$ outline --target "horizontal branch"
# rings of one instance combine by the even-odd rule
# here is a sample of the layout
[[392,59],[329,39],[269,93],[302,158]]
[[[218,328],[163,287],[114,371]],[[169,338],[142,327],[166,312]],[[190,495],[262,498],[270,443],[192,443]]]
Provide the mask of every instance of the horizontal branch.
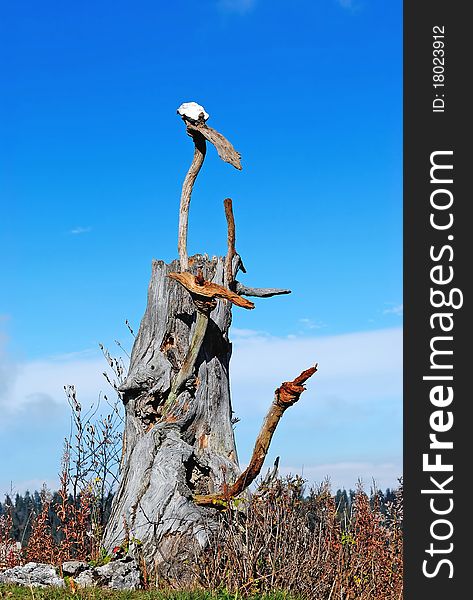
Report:
[[229,301],[238,306],[249,309],[253,309],[255,305],[250,301],[243,298],[237,294],[226,288],[217,284],[205,280],[195,276],[189,272],[185,272],[181,273],[169,273],[169,277],[177,281],[187,289],[192,294],[206,298],[217,298],[229,300]]
[[291,290],[287,289],[269,288],[256,288],[248,287],[244,285],[237,281],[235,290],[237,294],[242,295],[256,297],[260,297],[264,298],[273,296],[278,295],[290,294]]
[[255,444],[252,456],[249,465],[238,478],[233,485],[225,487],[222,494],[198,495],[194,496],[194,502],[201,506],[217,507],[224,506],[226,502],[242,493],[259,475],[269,448],[274,432],[285,410],[297,402],[305,388],[304,384],[317,370],[317,364],[303,372],[291,382],[284,382],[275,392],[275,397],[266,416]]

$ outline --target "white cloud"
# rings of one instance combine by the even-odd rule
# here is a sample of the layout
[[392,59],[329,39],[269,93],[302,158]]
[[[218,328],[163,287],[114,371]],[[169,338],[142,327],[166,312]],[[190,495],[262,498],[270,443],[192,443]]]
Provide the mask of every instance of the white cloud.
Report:
[[387,308],[383,310],[383,314],[393,314],[397,316],[403,316],[403,304],[398,304],[400,305],[395,305]]
[[2,398],[6,397],[11,387],[17,376],[17,368],[14,362],[6,352],[7,338],[1,331],[0,333],[0,409],[2,405]]
[[[353,487],[360,476],[369,484],[374,476],[381,487],[393,487],[400,473],[400,459],[402,452],[402,328],[393,328],[345,335],[280,338],[249,330],[232,330],[233,354],[231,365],[231,383],[234,409],[241,420],[236,429],[240,455],[244,460],[248,460],[263,417],[272,401],[275,388],[315,363],[319,363],[319,371],[307,382],[307,390],[296,405],[287,411],[279,426],[272,443],[268,464],[279,454],[286,471],[299,472],[304,464],[304,475],[316,482],[330,475],[333,486]],[[38,423],[62,430],[68,423],[68,409],[63,385],[76,385],[78,400],[86,407],[97,401],[100,390],[114,397],[102,374],[107,365],[100,352],[86,351],[16,363],[7,360],[7,355],[0,364],[0,371],[9,374],[0,392],[0,424],[6,437],[12,430],[12,443],[24,444],[22,440],[13,439],[13,431],[23,431],[24,436],[37,445]],[[59,469],[57,464],[52,470],[44,468],[29,472],[10,471],[20,480],[44,477],[51,480]],[[56,446],[63,433],[50,440],[46,438],[35,452],[49,455],[59,451]],[[10,477],[4,470],[2,480]]]
[[362,461],[356,462],[339,462],[297,467],[291,466],[281,466],[279,470],[281,475],[296,474],[301,475],[307,482],[307,487],[316,486],[328,478],[333,493],[340,489],[355,489],[360,479],[365,491],[369,493],[374,481],[378,489],[384,490],[388,487],[392,489],[397,487],[398,480],[402,475],[402,463],[399,459],[387,462]]
[[[318,362],[319,370],[307,384],[319,394],[348,398],[354,401],[369,401],[380,396],[398,395],[401,391],[402,349],[402,328],[392,328],[379,330],[331,336],[293,337],[284,338],[267,335],[260,331],[232,329],[230,333],[234,346],[231,367],[232,385],[238,393],[238,402],[242,407],[247,403],[255,408],[255,398],[251,399],[240,393],[242,389],[257,392],[272,391],[284,381],[291,379],[310,366]],[[0,367],[9,376],[4,379],[0,399],[3,409],[14,412],[31,403],[41,394],[53,399],[57,403],[63,403],[64,396],[63,385],[76,385],[79,396],[95,399],[101,389],[108,389],[102,373],[107,365],[102,355],[97,351],[88,350],[82,352],[52,356],[21,363],[13,363],[4,352]],[[256,404],[267,407],[269,399],[268,395],[264,395]]]
[[[296,337],[284,338],[265,336],[260,333],[235,339],[231,370],[233,385],[239,389],[243,384],[250,391],[260,392],[273,390],[283,381],[292,379],[309,366],[318,363],[320,369],[307,384],[320,392],[336,396],[367,400],[388,394],[398,395],[401,391],[402,351],[402,328],[394,328],[331,336]],[[262,401],[264,407],[268,402],[267,394]],[[246,400],[254,407],[256,400]]]
[[[395,398],[400,402],[402,391],[402,328],[388,329],[332,336],[280,338],[249,330],[232,330],[233,354],[231,365],[231,381],[234,405],[239,416],[246,416],[251,419],[264,413],[272,399],[274,390],[284,381],[292,379],[309,366],[318,363],[318,371],[307,384],[308,389],[300,403],[299,412],[313,411],[314,403],[318,411],[321,406],[328,415],[331,411],[354,416],[373,409],[384,398]],[[0,392],[0,418],[6,413],[17,414],[25,408],[39,403],[65,405],[64,385],[76,385],[79,400],[84,403],[96,401],[101,390],[110,391],[102,373],[107,366],[102,355],[93,351],[44,358],[21,363],[12,363],[5,354],[0,364],[0,371],[5,374]]]
[[256,5],[256,0],[218,0],[217,3],[218,8],[223,12],[230,13],[237,13],[242,15],[248,13],[254,9]]
[[325,327],[325,324],[321,322],[314,321],[313,319],[307,318],[301,318],[300,317],[299,322],[305,329],[312,330],[320,329]]
[[27,490],[31,493],[42,490],[44,484],[49,491],[55,491],[59,489],[59,479],[58,477],[54,479],[33,479],[18,481],[0,481],[0,500],[3,500],[4,496],[7,494],[14,498],[17,493],[23,495]]
[[88,233],[93,229],[90,226],[86,227],[79,226],[74,228],[69,231],[69,234],[74,235],[78,235]]
[[346,11],[353,12],[353,13],[359,11],[362,7],[362,3],[357,0],[337,0],[337,2],[341,8],[345,9]]
[[9,377],[0,390],[0,425],[8,419],[20,417],[26,408],[46,412],[57,407],[65,407],[67,403],[64,389],[64,385],[76,385],[79,400],[83,402],[85,406],[93,403],[97,400],[100,390],[107,390],[107,384],[103,376],[107,366],[104,358],[96,352],[86,351],[78,353],[48,357],[31,361],[15,363],[4,356],[0,364],[0,371],[5,370],[9,372]]
[[291,380],[303,370],[318,362],[318,370],[307,383],[307,390],[296,405],[286,412],[274,436],[267,461],[268,465],[279,454],[282,464],[295,466],[292,470],[300,473],[302,465],[308,465],[312,479],[320,481],[327,475],[332,476],[335,485],[353,487],[360,476],[370,482],[373,476],[380,480],[380,484],[394,486],[402,468],[387,468],[388,464],[400,464],[402,453],[402,328],[394,328],[333,336],[280,338],[258,334],[235,340],[231,371],[232,398],[236,415],[241,419],[236,428],[239,453],[244,462],[248,460],[262,420],[273,398],[275,389],[284,381]]
[[250,329],[244,329],[240,328],[232,327],[231,332],[231,336],[233,339],[238,338],[248,338],[263,337],[264,339],[268,335],[261,331]]

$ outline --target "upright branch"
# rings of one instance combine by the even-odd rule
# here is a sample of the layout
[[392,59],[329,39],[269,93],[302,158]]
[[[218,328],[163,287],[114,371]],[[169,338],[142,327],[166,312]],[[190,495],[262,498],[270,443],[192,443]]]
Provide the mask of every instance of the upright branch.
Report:
[[189,266],[187,248],[188,218],[191,195],[198,174],[203,164],[206,153],[206,140],[210,141],[216,148],[220,157],[226,162],[241,170],[240,154],[236,151],[231,143],[220,133],[206,125],[206,121],[209,117],[204,108],[193,101],[181,105],[177,110],[186,125],[187,134],[194,140],[194,156],[184,181],[181,194],[179,215],[178,238],[178,249],[181,271],[187,271]]
[[239,261],[239,269],[246,273],[241,258],[237,253],[235,248],[236,238],[236,233],[232,202],[231,198],[224,199],[224,206],[227,223],[227,252],[225,260],[225,281],[228,288],[240,296],[242,295],[266,298],[278,295],[282,295],[291,293],[290,289],[270,288],[254,288],[245,286],[235,279],[234,274],[235,272],[233,262],[236,256]]
[[202,506],[211,506],[215,507],[222,506],[229,500],[241,494],[256,478],[260,472],[266,456],[275,430],[285,410],[297,402],[305,388],[304,383],[318,370],[316,365],[304,371],[292,381],[283,383],[275,392],[275,397],[266,416],[255,444],[252,456],[249,465],[232,486],[228,486],[221,494],[198,495],[194,496],[195,503]]
[[235,224],[232,206],[232,202],[231,198],[226,198],[224,201],[224,206],[227,223],[227,253],[225,261],[225,280],[228,288],[233,289],[234,278],[233,265],[233,259],[236,254],[235,245],[236,238],[235,229]]

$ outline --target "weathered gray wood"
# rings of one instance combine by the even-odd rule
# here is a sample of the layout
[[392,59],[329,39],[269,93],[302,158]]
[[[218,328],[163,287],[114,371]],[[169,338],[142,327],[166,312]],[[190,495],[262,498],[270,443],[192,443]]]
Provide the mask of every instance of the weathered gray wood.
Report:
[[[196,494],[212,494],[221,490],[225,482],[234,482],[240,473],[231,420],[231,406],[229,384],[229,362],[232,348],[227,335],[231,322],[231,303],[220,299],[210,315],[206,333],[192,375],[186,374],[186,384],[175,390],[177,396],[171,410],[163,416],[162,408],[187,355],[196,325],[196,310],[186,289],[167,275],[179,269],[178,260],[168,265],[160,261],[153,261],[147,307],[133,347],[128,375],[121,389],[125,406],[125,437],[123,466],[120,485],[113,503],[112,512],[104,536],[104,544],[108,551],[123,542],[127,534],[141,541],[141,549],[150,569],[156,568],[170,576],[186,576],[185,558],[207,542],[204,524],[214,510],[196,506],[192,498]],[[194,256],[189,259],[189,270],[195,274],[200,267],[206,280],[222,285],[224,281],[225,259]]]
[[184,385],[192,378],[197,359],[206,333],[209,320],[209,316],[197,310],[196,318],[196,322],[187,355],[179,371],[173,381],[170,392],[163,406],[163,416],[166,416],[169,410],[173,406]]
[[[178,113],[182,116],[188,135],[194,139],[194,154],[192,162],[184,181],[181,194],[179,215],[178,236],[178,252],[180,260],[180,271],[187,271],[188,266],[187,240],[189,208],[193,187],[206,155],[206,140],[210,141],[216,148],[219,156],[224,161],[241,170],[241,156],[224,136],[206,124],[204,116],[205,112],[203,107],[197,107],[202,110],[198,120],[194,120],[178,109]],[[231,262],[233,256],[229,255],[227,259]],[[227,267],[227,277],[230,271]]]
[[187,239],[188,231],[188,216],[190,203],[193,187],[204,161],[206,153],[206,140],[197,130],[191,133],[194,143],[194,153],[192,162],[184,180],[181,194],[179,214],[178,237],[178,252],[180,259],[180,267],[183,271],[188,269]]
[[224,201],[224,207],[227,224],[227,252],[225,260],[225,283],[228,288],[233,289],[234,285],[234,271],[233,264],[234,258],[237,254],[235,248],[236,236],[234,215],[233,214],[232,199],[227,197]]
[[287,289],[271,288],[254,288],[246,286],[237,281],[235,283],[235,291],[240,295],[255,297],[260,297],[264,298],[273,296],[278,295],[290,294],[291,290]]

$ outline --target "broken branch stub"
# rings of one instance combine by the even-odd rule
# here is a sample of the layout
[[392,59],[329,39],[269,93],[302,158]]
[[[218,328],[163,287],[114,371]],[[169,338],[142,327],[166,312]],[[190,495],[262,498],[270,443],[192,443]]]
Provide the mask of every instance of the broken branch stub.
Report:
[[235,228],[235,224],[232,205],[232,199],[227,197],[224,201],[224,206],[227,223],[227,253],[225,261],[225,277],[226,285],[234,291],[234,282],[233,259],[236,254],[235,245],[236,237]]
[[316,365],[304,371],[292,381],[288,382],[283,382],[280,387],[276,389],[275,394],[276,395],[275,402],[280,406],[284,408],[284,410],[298,401],[301,394],[305,389],[304,383],[317,371],[317,365]]
[[221,494],[194,495],[194,501],[197,505],[217,508],[225,505],[228,501],[242,493],[256,478],[260,472],[267,454],[273,434],[285,410],[297,402],[305,388],[304,383],[318,370],[316,365],[304,371],[292,381],[282,383],[280,387],[275,390],[275,397],[266,416],[255,444],[252,456],[249,465],[237,479],[233,485],[229,486]]
[[196,123],[189,123],[187,126],[188,132],[192,133],[199,133],[208,141],[214,145],[217,150],[219,157],[225,162],[229,163],[237,169],[242,171],[241,156],[239,152],[237,152],[233,146],[224,136],[214,129],[210,127],[205,123],[198,122]]
[[290,294],[291,290],[287,289],[271,288],[254,288],[246,286],[235,280],[235,291],[240,295],[244,295],[248,296],[265,298],[280,295]]

